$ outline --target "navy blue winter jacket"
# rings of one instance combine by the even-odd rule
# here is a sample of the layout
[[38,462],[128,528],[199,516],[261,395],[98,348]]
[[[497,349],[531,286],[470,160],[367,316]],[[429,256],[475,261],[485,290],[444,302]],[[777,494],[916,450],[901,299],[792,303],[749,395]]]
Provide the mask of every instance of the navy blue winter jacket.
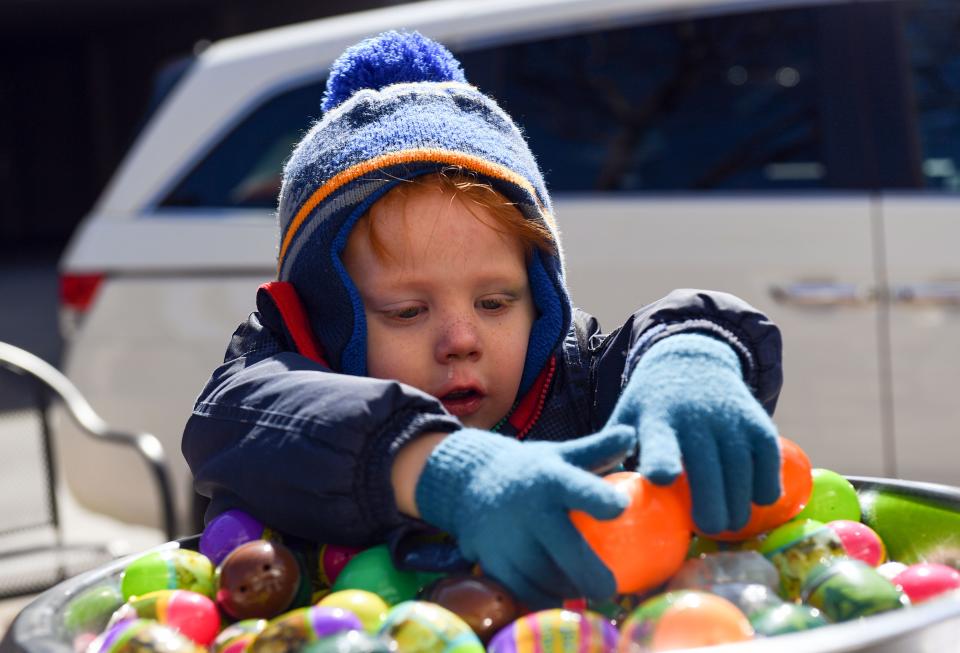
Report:
[[[283,316],[268,294],[260,291],[256,311],[235,331],[221,366],[217,368],[198,399],[183,436],[182,451],[193,472],[197,491],[211,499],[206,519],[232,508],[241,508],[278,530],[314,541],[366,546],[387,540],[393,531],[417,521],[398,513],[389,477],[395,453],[406,443],[426,432],[451,432],[463,426],[432,396],[399,382],[336,373],[298,353]],[[700,290],[678,290],[634,313],[619,329],[604,335],[594,317],[578,310],[563,345],[525,403],[532,407],[524,424],[507,423],[500,431],[506,436],[537,440],[566,440],[593,433],[604,425],[634,364],[654,342],[678,332],[702,332],[724,340],[738,352],[747,385],[770,414],[774,410],[782,382],[780,330],[761,313],[731,294]]]

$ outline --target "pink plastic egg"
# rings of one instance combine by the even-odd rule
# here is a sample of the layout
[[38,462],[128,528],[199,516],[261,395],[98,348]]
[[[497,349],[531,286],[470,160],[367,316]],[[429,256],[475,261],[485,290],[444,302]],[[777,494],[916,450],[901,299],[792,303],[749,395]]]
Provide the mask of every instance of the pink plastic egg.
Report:
[[320,580],[325,587],[332,587],[337,578],[342,570],[353,557],[363,549],[358,548],[332,544],[322,544],[319,550],[319,569],[321,576]]
[[900,587],[914,604],[934,597],[949,590],[960,588],[960,572],[949,566],[938,563],[917,563],[909,566],[903,571],[892,579],[892,582]]
[[874,567],[878,566],[886,560],[886,550],[883,542],[879,535],[870,527],[860,522],[849,520],[835,520],[827,523],[828,527],[836,533],[840,539],[846,552],[849,557],[861,560]]
[[219,612],[213,600],[204,595],[186,590],[158,590],[131,599],[115,613],[111,620],[149,619],[157,621],[172,628],[202,646],[208,646],[213,641],[220,629],[221,621]]

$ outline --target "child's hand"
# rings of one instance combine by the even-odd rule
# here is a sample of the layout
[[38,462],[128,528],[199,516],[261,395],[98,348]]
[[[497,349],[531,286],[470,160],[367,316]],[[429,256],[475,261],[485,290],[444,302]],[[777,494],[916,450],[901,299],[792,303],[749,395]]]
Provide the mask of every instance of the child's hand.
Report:
[[584,596],[604,600],[615,593],[616,583],[610,570],[602,563],[569,520],[570,509],[585,511],[598,519],[611,519],[621,514],[629,499],[587,470],[606,467],[625,456],[635,446],[635,437],[630,429],[617,429],[566,442],[519,442],[508,437],[476,429],[463,429],[448,436],[430,453],[416,486],[416,502],[423,519],[455,536],[466,558],[478,561],[485,572],[501,582],[532,608],[555,606],[564,598]]
[[692,493],[694,522],[706,533],[740,529],[749,520],[751,500],[764,505],[774,502],[780,494],[780,455],[776,426],[743,381],[739,359],[731,347],[716,339],[701,334],[677,334],[654,344],[638,362],[605,428],[629,426],[635,429],[639,445],[640,473],[656,484],[669,484],[685,467]]

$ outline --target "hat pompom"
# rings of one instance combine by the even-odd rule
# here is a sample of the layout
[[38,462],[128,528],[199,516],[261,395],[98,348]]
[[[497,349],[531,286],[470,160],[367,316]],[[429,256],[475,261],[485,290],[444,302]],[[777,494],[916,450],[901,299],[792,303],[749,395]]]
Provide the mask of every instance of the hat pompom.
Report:
[[325,112],[337,106],[361,89],[378,90],[393,84],[408,82],[442,82],[449,81],[466,82],[465,77],[459,62],[446,48],[416,32],[409,33],[389,31],[363,41],[349,48],[332,64],[321,108]]

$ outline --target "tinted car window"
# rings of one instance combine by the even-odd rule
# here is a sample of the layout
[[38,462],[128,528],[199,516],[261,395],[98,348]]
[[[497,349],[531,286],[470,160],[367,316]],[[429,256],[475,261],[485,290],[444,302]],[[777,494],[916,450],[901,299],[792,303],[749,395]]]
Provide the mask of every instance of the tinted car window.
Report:
[[[719,17],[604,30],[505,44],[457,53],[471,82],[495,97],[522,125],[554,191],[645,191],[707,189],[803,189],[834,186],[824,154],[817,83],[818,42],[817,21],[811,10],[803,9]],[[319,117],[323,80],[280,93],[254,110],[200,161],[161,203],[163,207],[212,207],[273,208],[278,194],[282,164],[306,129]]]
[[736,189],[813,188],[830,185],[821,149],[820,121],[817,103],[817,22],[809,9],[728,16],[613,29],[486,48],[459,55],[469,80],[493,96],[523,125],[553,190],[609,190]]
[[953,191],[960,190],[960,4],[954,0],[925,0],[921,2],[904,3],[904,23],[912,73],[917,125],[923,159],[923,175],[926,186]]
[[253,111],[233,129],[224,138],[174,189],[160,204],[165,207],[208,207],[275,208],[279,189],[283,163],[308,128],[320,115],[320,104],[326,80],[287,91],[271,98]]

